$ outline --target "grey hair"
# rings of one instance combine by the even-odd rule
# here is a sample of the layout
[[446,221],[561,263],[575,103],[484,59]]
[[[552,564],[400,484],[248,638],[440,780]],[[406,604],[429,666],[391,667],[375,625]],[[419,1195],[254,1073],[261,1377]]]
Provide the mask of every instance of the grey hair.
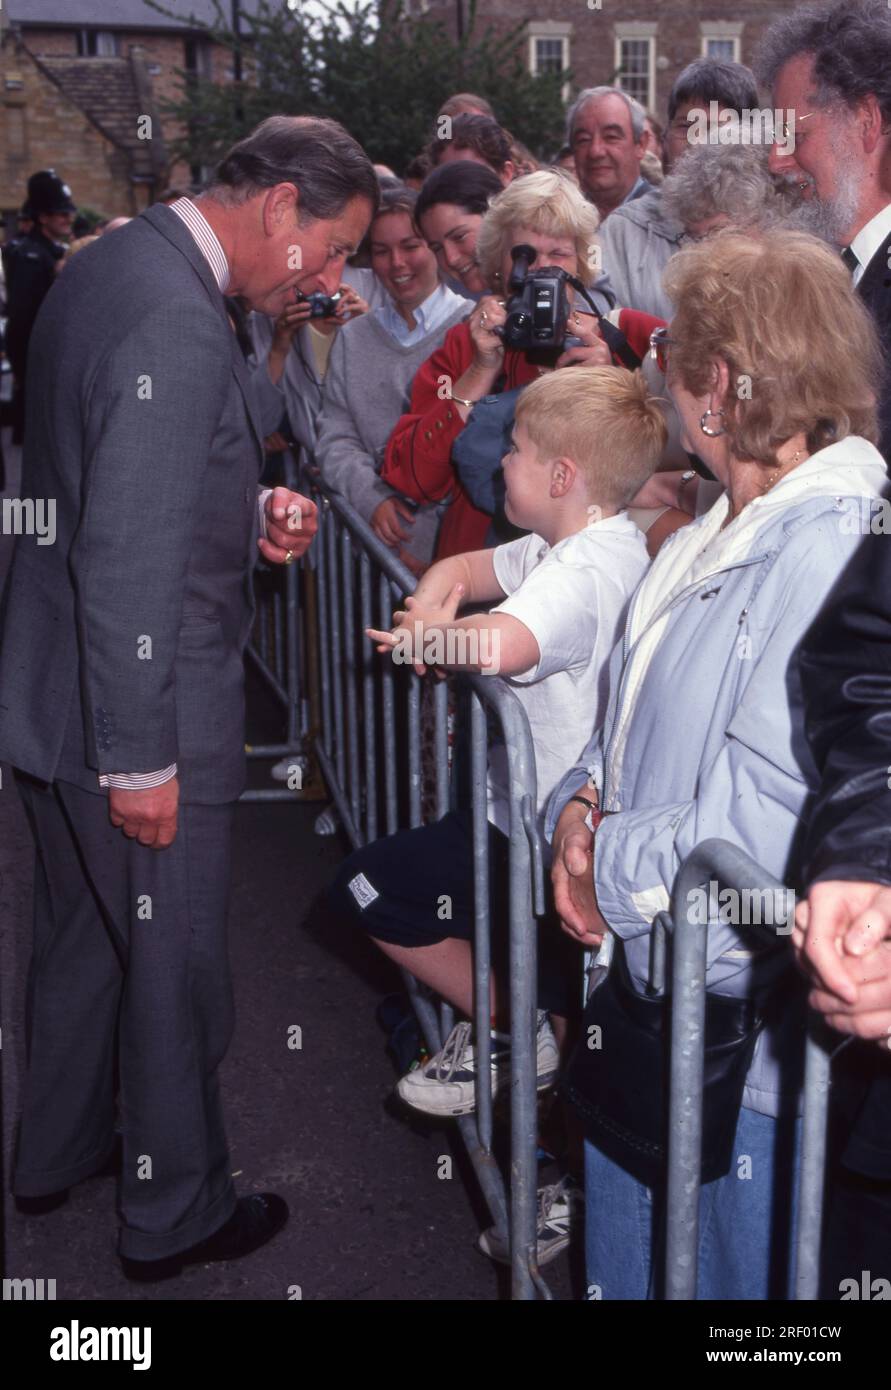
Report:
[[768,168],[770,146],[749,144],[723,145],[702,144],[692,147],[682,155],[662,185],[661,208],[664,216],[686,227],[724,214],[735,227],[773,226],[783,221],[793,208],[792,193],[772,177]]
[[338,122],[328,119],[277,115],[267,118],[229,151],[218,167],[205,195],[226,206],[238,206],[265,190],[282,183],[293,183],[300,192],[300,215],[313,219],[330,220],[340,215],[354,197],[364,198],[376,209],[379,199],[379,185],[372,164],[361,147]]
[[575,122],[584,105],[591,100],[602,97],[618,95],[625,101],[629,111],[632,132],[635,142],[639,143],[644,134],[647,115],[645,108],[634,98],[617,87],[603,85],[582,90],[570,108],[567,115],[566,142],[571,145]]
[[816,84],[813,99],[817,107],[824,108],[842,103],[851,108],[870,94],[875,95],[886,123],[891,121],[891,10],[885,0],[837,0],[833,4],[808,3],[777,19],[764,34],[756,54],[755,65],[759,78],[765,86],[773,88],[780,71],[789,61],[803,54],[813,54]]

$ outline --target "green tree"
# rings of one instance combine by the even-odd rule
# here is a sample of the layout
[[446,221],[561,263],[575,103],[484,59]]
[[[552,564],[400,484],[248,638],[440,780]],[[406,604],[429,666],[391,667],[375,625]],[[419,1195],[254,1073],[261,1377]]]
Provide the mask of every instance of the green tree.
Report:
[[[224,152],[261,120],[272,114],[307,114],[336,118],[358,139],[373,160],[400,170],[431,138],[434,117],[444,98],[458,90],[473,90],[488,97],[502,123],[540,157],[549,158],[561,142],[563,121],[561,90],[568,73],[532,77],[524,66],[523,24],[503,36],[487,26],[481,34],[472,0],[465,37],[456,42],[436,18],[408,19],[401,0],[322,0],[324,10],[309,17],[279,1],[262,0],[257,14],[241,17],[239,36],[232,30],[230,8],[215,0],[216,17],[207,34],[243,57],[244,80],[221,85],[184,71],[182,99],[163,103],[164,111],[179,121],[185,134],[171,142],[173,155],[193,165],[214,165]],[[154,9],[167,13],[160,0],[146,0]]]

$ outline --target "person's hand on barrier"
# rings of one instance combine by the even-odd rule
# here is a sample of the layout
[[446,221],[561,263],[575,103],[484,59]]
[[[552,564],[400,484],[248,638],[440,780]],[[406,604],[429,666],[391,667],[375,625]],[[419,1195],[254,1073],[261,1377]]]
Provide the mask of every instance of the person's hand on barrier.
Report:
[[414,515],[410,508],[398,497],[385,498],[375,509],[370,519],[370,526],[380,540],[392,548],[399,549],[402,543],[410,539],[409,534],[403,530],[400,521],[407,522],[410,527],[414,522]]
[[[556,824],[552,844],[553,853],[551,875],[556,907],[562,929],[575,941],[588,948],[599,946],[608,927],[598,909],[594,883],[593,866],[594,836],[585,823],[588,812],[579,802],[570,801],[564,809]],[[583,790],[590,796],[587,785]]]
[[417,674],[423,676],[428,668],[424,658],[424,639],[427,630],[432,627],[446,627],[453,622],[464,596],[464,585],[459,583],[455,585],[442,605],[423,604],[416,596],[409,596],[406,600],[406,609],[394,611],[394,629],[388,632],[368,628],[365,633],[378,644],[376,650],[380,653],[385,653],[399,646],[404,661],[411,661]]
[[175,776],[158,787],[138,791],[109,788],[109,818],[114,826],[121,829],[128,838],[135,839],[143,846],[159,849],[167,848],[176,837],[179,790],[179,779]]
[[836,1030],[866,1038],[891,1039],[891,887],[864,881],[826,881],[813,884],[807,899],[797,905],[792,939],[799,965],[815,986],[809,1000]]
[[264,450],[268,453],[279,453],[285,451],[289,446],[287,441],[281,432],[275,431],[264,439]]
[[556,369],[577,364],[592,366],[612,366],[612,355],[600,332],[595,316],[575,311],[569,316],[568,329],[569,334],[582,340],[582,346],[573,346],[563,352],[556,362]]
[[891,888],[870,881],[820,881],[811,887],[808,897],[797,905],[792,938],[800,968],[822,989],[853,1005],[857,997],[857,990],[847,967],[853,958],[863,957],[891,936]]
[[863,957],[851,956],[846,958],[844,967],[857,992],[856,1002],[849,1003],[837,994],[818,987],[812,991],[809,1000],[811,1006],[820,1012],[832,1028],[839,1032],[867,1040],[875,1040],[882,1048],[891,1049],[891,941],[885,940]]
[[272,490],[265,503],[266,538],[258,537],[258,546],[266,560],[271,563],[286,564],[295,558],[301,557],[309,547],[318,528],[318,515],[316,506],[312,501],[287,488],[280,486]]

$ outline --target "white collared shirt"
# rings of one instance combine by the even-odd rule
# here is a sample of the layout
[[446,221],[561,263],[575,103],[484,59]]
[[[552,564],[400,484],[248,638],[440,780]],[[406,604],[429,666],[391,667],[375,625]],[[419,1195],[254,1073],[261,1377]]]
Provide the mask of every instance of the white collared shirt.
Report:
[[444,284],[439,283],[431,294],[412,311],[416,325],[410,329],[390,298],[372,311],[388,332],[402,347],[411,346],[431,334],[455,312],[464,297],[456,294]]
[[176,213],[188,228],[200,250],[207,260],[220,292],[225,294],[229,284],[230,272],[227,257],[212,227],[194,202],[189,197],[182,197],[169,205],[172,212]]
[[858,264],[852,275],[854,287],[858,285],[874,256],[891,235],[891,201],[867,223],[858,233],[850,245],[850,249],[857,259]]

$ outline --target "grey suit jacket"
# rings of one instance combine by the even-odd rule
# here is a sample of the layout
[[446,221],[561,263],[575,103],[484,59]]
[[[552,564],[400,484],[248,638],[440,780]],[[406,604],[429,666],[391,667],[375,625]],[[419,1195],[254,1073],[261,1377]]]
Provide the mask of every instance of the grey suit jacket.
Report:
[[156,206],[74,256],[45,300],[30,343],[23,496],[56,501],[56,543],[42,546],[34,536],[19,536],[0,620],[0,757],[44,781],[61,778],[98,793],[97,773],[152,772],[177,761],[184,801],[219,803],[238,797],[245,784],[243,654],[252,619],[251,572],[258,534],[257,487],[263,448],[250,379],[210,269],[182,221],[165,206]]

